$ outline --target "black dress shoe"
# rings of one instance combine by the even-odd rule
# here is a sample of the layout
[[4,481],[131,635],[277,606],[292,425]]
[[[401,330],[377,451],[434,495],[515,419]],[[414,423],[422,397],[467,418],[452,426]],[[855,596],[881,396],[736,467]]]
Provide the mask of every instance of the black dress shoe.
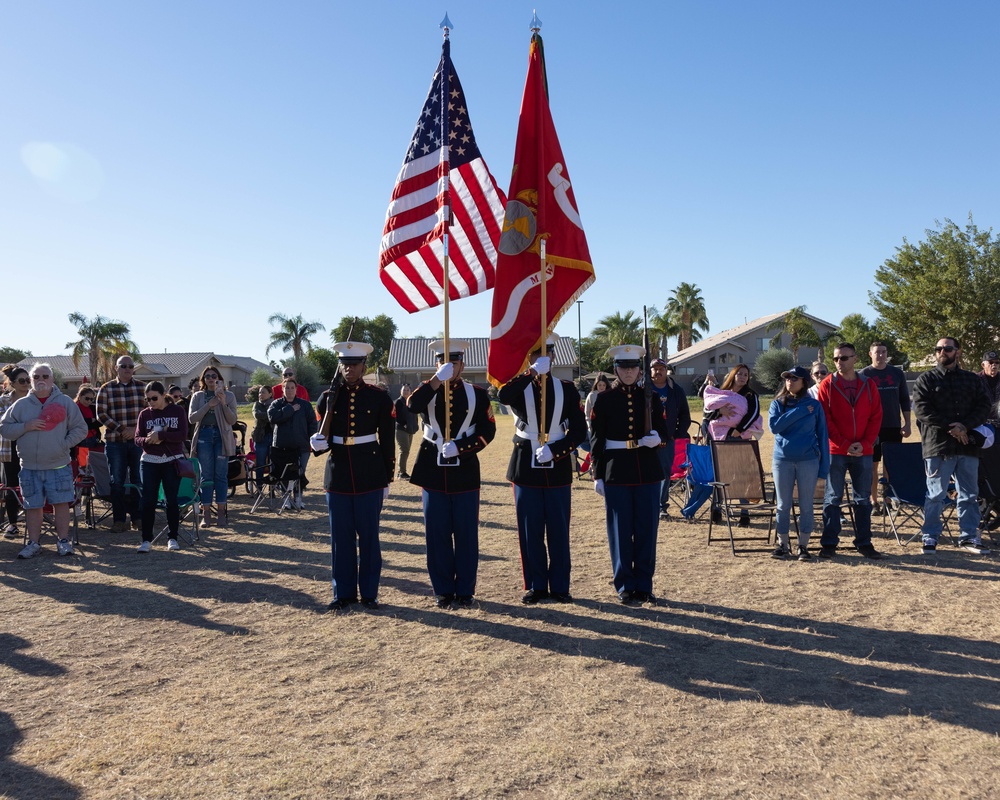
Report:
[[361,605],[366,608],[370,610],[378,610],[380,606],[376,598],[361,598]]
[[658,598],[651,592],[635,592],[633,595],[638,603],[656,605],[658,602]]
[[635,592],[624,590],[618,593],[618,598],[620,603],[626,605],[633,605],[639,602]]
[[883,558],[883,555],[876,550],[871,544],[865,547],[858,548],[858,551],[866,558],[872,560],[879,560]]
[[537,603],[542,600],[547,599],[549,596],[548,592],[541,590],[530,589],[521,597],[521,603],[527,605],[532,605]]
[[435,604],[437,608],[450,608],[455,599],[454,595],[448,594],[444,595],[435,595]]
[[328,610],[343,610],[353,603],[357,602],[356,598],[342,598],[332,601],[328,606]]
[[462,595],[457,597],[457,604],[461,607],[471,607],[474,602],[474,597],[471,595]]
[[550,595],[551,599],[559,603],[573,603],[574,599],[570,593],[552,592]]

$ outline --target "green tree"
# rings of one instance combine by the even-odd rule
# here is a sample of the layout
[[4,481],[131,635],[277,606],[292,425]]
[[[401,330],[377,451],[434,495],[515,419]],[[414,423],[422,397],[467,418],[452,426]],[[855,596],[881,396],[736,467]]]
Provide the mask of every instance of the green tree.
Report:
[[624,344],[642,344],[642,319],[633,311],[629,310],[623,315],[619,312],[603,317],[591,332],[589,338],[595,340],[595,344],[605,351],[609,348]]
[[272,333],[265,354],[269,354],[272,349],[280,348],[281,352],[292,352],[293,358],[297,360],[302,358],[304,350],[311,345],[310,339],[317,333],[327,329],[319,322],[305,322],[301,314],[289,318],[276,312],[268,318],[269,325],[278,325],[278,330]]
[[859,358],[858,369],[864,367],[873,341],[883,341],[888,349],[889,362],[906,370],[909,364],[909,356],[900,349],[895,339],[889,334],[881,330],[877,323],[873,326],[861,313],[853,313],[844,317],[839,328],[830,335],[829,340],[833,345],[841,341],[855,344]]
[[279,375],[273,371],[258,366],[251,375],[249,381],[249,385],[264,385],[270,387],[278,382]]
[[649,307],[647,311],[648,328],[651,345],[651,350],[654,356],[668,360],[669,350],[669,338],[680,334],[682,329],[681,323],[668,312],[661,313],[654,307]]
[[335,342],[347,340],[348,334],[353,323],[354,329],[351,340],[365,342],[373,346],[373,350],[368,358],[367,367],[369,372],[378,369],[383,372],[387,372],[388,357],[391,344],[396,335],[397,327],[393,319],[384,313],[373,318],[344,316],[331,332],[331,340]]
[[71,349],[71,356],[75,368],[79,370],[82,359],[86,356],[88,360],[88,376],[91,383],[98,386],[110,379],[114,371],[114,362],[122,355],[130,355],[134,359],[139,359],[138,346],[130,338],[130,327],[127,323],[97,315],[91,320],[79,312],[74,312],[68,315],[69,322],[76,327],[80,340],[68,342],[65,347]]
[[304,357],[314,363],[318,370],[321,380],[328,383],[332,381],[337,373],[339,361],[337,356],[331,349],[320,347],[311,347]]
[[816,331],[811,320],[805,313],[805,305],[790,309],[781,319],[773,322],[767,326],[767,332],[777,331],[776,335],[770,339],[771,347],[778,347],[781,342],[782,334],[788,334],[790,341],[789,348],[793,356],[794,363],[798,363],[798,350],[803,347],[812,347],[819,348],[822,344],[821,338]]
[[886,260],[875,272],[876,291],[869,292],[870,303],[879,316],[875,327],[895,340],[906,353],[919,358],[931,353],[937,340],[943,336],[956,336],[974,363],[982,351],[995,348],[1000,337],[1000,239],[993,236],[992,229],[981,231],[974,223],[971,214],[964,230],[948,219],[934,230],[925,230],[926,240],[914,245],[904,238],[893,257]]
[[781,373],[788,370],[797,362],[791,350],[784,348],[774,348],[760,354],[755,361],[753,368],[753,376],[757,382],[771,392],[776,392],[782,384]]
[[30,351],[22,350],[12,347],[0,347],[0,364],[15,363],[19,362],[32,356]]
[[678,327],[678,338],[677,351],[683,351],[702,338],[700,331],[708,332],[710,326],[701,292],[696,285],[683,282],[672,292],[672,297],[667,299],[664,314],[670,318]]

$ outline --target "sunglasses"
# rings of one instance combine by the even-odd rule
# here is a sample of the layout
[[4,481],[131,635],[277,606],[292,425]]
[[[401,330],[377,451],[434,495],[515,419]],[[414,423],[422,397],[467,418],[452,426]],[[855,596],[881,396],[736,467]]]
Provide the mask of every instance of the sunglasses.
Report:
[[204,376],[206,380],[212,379],[213,380],[219,380],[219,375],[207,374]]
[[36,374],[31,377],[36,380],[46,380],[52,377],[50,374]]
[[833,357],[834,362],[839,362],[849,360],[855,357],[855,355],[847,355],[843,356],[837,356]]
[[801,377],[795,376],[787,376],[784,380],[791,382],[801,381],[802,379]]
[[283,377],[288,378],[294,377],[294,373],[288,372],[287,373],[283,373]]
[[25,385],[29,384],[31,379],[22,377],[15,380],[14,382],[18,384]]
[[825,377],[830,373],[828,372],[824,371],[822,372],[816,372],[812,373],[813,377]]
[[934,351],[938,353],[943,352],[950,353],[955,351],[957,348],[953,346],[937,346]]
[[991,360],[987,362],[986,363],[991,366],[995,366],[1000,365],[1000,361],[992,360]]
[[161,395],[146,395],[146,397],[145,398],[147,402],[155,402],[161,399]]
[[79,399],[84,402],[93,402],[95,398],[92,396],[83,396]]
[[130,370],[135,368],[134,364],[120,364],[119,363],[118,368],[123,369],[128,369]]

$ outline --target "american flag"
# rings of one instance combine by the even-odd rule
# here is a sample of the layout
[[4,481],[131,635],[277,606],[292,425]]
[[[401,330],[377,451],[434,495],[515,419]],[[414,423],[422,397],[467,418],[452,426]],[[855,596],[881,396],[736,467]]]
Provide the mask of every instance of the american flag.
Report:
[[[465,96],[450,57],[450,42],[445,40],[440,61],[395,185],[387,213],[380,250],[380,279],[401,306],[411,313],[443,303],[444,233],[449,233],[449,299],[460,299],[493,288],[497,250],[506,201],[482,157],[472,129]],[[451,225],[445,226],[447,211],[451,209]]]

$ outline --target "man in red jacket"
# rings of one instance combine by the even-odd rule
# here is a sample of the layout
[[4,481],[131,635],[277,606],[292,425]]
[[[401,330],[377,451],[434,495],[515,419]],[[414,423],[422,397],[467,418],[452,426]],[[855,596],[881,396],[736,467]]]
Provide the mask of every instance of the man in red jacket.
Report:
[[871,543],[871,504],[870,493],[873,465],[873,451],[882,421],[882,408],[878,390],[874,383],[856,372],[856,350],[852,343],[839,343],[834,351],[835,372],[820,384],[818,398],[826,415],[831,458],[824,503],[820,558],[831,558],[836,555],[841,529],[841,506],[845,485],[845,474],[850,473],[853,493],[855,528],[854,547],[865,557],[871,559],[882,558]]

